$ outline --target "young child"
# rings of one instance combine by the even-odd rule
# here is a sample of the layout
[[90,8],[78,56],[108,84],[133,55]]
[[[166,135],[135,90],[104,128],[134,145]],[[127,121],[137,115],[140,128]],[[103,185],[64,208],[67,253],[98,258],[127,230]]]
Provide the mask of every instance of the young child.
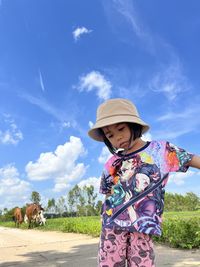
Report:
[[183,149],[177,147],[166,141],[156,141],[146,142],[141,139],[142,134],[148,131],[149,127],[140,117],[136,108],[133,103],[125,99],[118,98],[109,100],[100,105],[97,111],[97,117],[95,125],[90,129],[88,133],[90,137],[97,141],[104,142],[113,155],[106,163],[101,179],[100,192],[106,195],[105,201],[102,207],[102,229],[99,246],[98,267],[123,267],[127,266],[150,267],[155,266],[155,259],[151,235],[161,235],[161,216],[163,212],[165,187],[170,172],[186,172],[189,166],[200,168],[200,157],[187,152]]

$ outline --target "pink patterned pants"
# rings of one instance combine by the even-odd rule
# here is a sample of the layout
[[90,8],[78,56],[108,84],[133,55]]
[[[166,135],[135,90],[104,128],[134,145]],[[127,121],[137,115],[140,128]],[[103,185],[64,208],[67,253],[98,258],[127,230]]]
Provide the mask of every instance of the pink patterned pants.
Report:
[[101,234],[99,247],[98,260],[98,267],[126,267],[124,266],[131,267],[155,267],[154,261],[155,257],[153,247],[153,243],[149,235],[144,234],[135,232],[133,233],[128,232],[119,230],[108,229],[104,229]]

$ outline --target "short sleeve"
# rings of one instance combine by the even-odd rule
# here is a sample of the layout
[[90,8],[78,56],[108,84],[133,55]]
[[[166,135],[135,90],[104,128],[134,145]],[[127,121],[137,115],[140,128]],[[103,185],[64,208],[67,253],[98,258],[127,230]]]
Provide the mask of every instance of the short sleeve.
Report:
[[102,194],[110,194],[111,192],[112,184],[113,186],[112,180],[112,176],[105,170],[104,170],[101,176],[100,187],[99,192]]
[[186,172],[188,168],[188,162],[192,159],[193,155],[185,150],[174,145],[168,142],[166,142],[165,155],[166,171],[169,172]]

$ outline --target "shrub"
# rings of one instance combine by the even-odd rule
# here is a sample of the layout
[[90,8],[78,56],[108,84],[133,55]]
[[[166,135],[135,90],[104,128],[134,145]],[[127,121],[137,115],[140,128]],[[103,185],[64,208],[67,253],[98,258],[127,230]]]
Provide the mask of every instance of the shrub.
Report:
[[[154,241],[168,245],[172,247],[189,249],[196,248],[200,248],[200,219],[199,212],[193,213],[189,212],[185,213],[180,212],[178,213],[165,213],[162,228],[163,232],[161,237],[153,237]],[[40,229],[48,231],[54,231],[52,230],[67,232],[71,232],[78,233],[87,234],[94,237],[99,237],[101,229],[101,224],[99,216],[90,216],[86,217],[73,217],[61,218],[47,219],[46,225],[37,227],[37,229]],[[10,227],[14,227],[14,222],[0,222],[0,225]],[[24,224],[20,226],[23,229],[27,229],[27,225]]]
[[154,237],[154,241],[155,240],[159,242],[167,244],[173,247],[180,248],[200,248],[200,219],[199,217],[195,217],[186,219],[184,217],[183,219],[176,217],[178,218],[171,218],[165,219],[162,226],[163,231],[161,237]]
[[100,234],[100,230],[101,226],[99,217],[78,217],[76,218],[67,218],[64,225],[64,231],[69,232],[81,233],[90,235],[94,237],[98,237]]

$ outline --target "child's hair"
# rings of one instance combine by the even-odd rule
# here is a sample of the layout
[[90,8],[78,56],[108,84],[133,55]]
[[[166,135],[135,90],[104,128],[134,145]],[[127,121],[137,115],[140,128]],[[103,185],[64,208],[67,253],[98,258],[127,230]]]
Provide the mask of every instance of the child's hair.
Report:
[[[131,137],[129,141],[130,143],[133,139],[134,140],[141,137],[142,136],[142,132],[143,126],[139,124],[133,123],[131,123],[127,122],[127,124],[130,129],[131,133]],[[116,147],[115,149],[105,135],[102,129],[99,129],[102,136],[103,136],[103,140],[105,144],[108,148],[111,153],[113,154],[117,154],[116,149]]]

